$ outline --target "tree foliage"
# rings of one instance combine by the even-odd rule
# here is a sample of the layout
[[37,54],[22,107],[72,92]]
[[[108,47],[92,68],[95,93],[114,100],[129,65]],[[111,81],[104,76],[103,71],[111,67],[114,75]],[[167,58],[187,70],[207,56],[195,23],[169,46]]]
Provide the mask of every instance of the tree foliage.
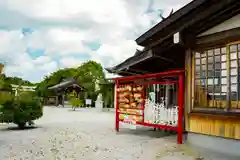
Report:
[[15,77],[5,77],[4,80],[5,78],[5,82],[9,84],[21,85],[25,86],[23,85],[29,86],[33,86],[34,84],[29,81],[25,80],[21,79],[23,78]]
[[0,90],[6,90],[11,91],[12,89],[11,84],[17,85],[21,85],[22,87],[22,85],[33,86],[34,84],[29,81],[25,80],[21,79],[23,78],[15,77],[8,77],[3,74],[0,74]]
[[20,96],[14,96],[13,94],[6,92],[0,92],[0,122],[10,123],[14,123],[18,125],[20,128],[24,128],[27,122],[32,122],[32,121],[40,118],[43,114],[43,106],[40,99],[33,94],[29,92],[25,92],[18,95]]
[[84,105],[84,104],[83,100],[79,99],[79,98],[76,92],[74,91],[70,93],[68,93],[67,97],[68,95],[68,100],[69,100],[72,106],[73,111],[76,111],[74,110],[78,107],[83,107]]
[[110,108],[114,106],[110,106],[114,104],[114,84],[111,82],[107,80],[105,80],[100,86],[100,92],[102,93],[104,104],[105,107]]
[[11,91],[12,90],[11,83],[10,83],[7,81],[6,80],[4,75],[0,74],[0,91],[5,91],[3,90],[7,91]]

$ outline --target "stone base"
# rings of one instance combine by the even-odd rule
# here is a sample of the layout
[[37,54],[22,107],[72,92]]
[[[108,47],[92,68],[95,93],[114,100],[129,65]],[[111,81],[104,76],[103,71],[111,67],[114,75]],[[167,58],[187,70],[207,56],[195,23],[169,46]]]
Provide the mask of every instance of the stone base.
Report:
[[115,112],[115,108],[102,108],[102,111],[105,112]]
[[211,136],[200,134],[192,133],[188,133],[187,137],[187,141],[188,143],[197,147],[199,147],[216,152],[228,155],[240,157],[240,140],[236,140],[223,138],[219,137]]

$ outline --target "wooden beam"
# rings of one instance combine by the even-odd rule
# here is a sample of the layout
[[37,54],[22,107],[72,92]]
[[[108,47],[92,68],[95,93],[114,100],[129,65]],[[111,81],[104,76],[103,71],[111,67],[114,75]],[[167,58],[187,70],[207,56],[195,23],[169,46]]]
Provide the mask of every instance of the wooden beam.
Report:
[[154,55],[154,57],[161,59],[168,62],[175,63],[174,60],[170,59],[171,58],[166,58],[162,56],[158,55]]
[[116,74],[121,74],[119,75],[127,73],[125,74],[135,75],[139,75],[137,73],[129,72],[131,71],[120,70],[116,70],[112,69],[112,71]]
[[222,45],[226,45],[224,44],[228,43],[232,41],[235,41],[240,39],[240,27],[233,29],[216,33],[209,35],[201,37],[198,37],[196,40],[196,44],[194,48],[205,48],[213,46]]
[[144,74],[149,74],[150,72],[137,69],[129,68],[127,69],[133,71],[134,71]]

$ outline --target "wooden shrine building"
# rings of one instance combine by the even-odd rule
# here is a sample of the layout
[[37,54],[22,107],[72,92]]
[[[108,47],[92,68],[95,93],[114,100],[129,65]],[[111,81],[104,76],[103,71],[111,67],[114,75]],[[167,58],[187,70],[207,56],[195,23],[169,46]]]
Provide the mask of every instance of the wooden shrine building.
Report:
[[144,47],[144,51],[138,51],[131,57],[114,67],[106,69],[112,73],[116,73],[123,76],[136,75],[150,73],[163,72],[171,70],[185,70],[184,105],[184,114],[183,121],[187,135],[187,141],[196,145],[200,146],[224,153],[240,156],[239,147],[240,149],[240,0],[194,0],[163,20],[136,39],[137,44]]
[[56,106],[60,105],[64,106],[64,101],[67,100],[67,96],[66,96],[67,94],[72,92],[74,91],[76,92],[78,97],[80,97],[80,94],[83,92],[85,92],[85,88],[79,85],[76,79],[72,78],[71,78],[63,80],[61,83],[55,85],[48,88],[49,89],[54,91],[56,96],[55,97],[55,98],[54,97],[53,95],[53,97],[49,97],[49,100],[52,99],[55,99],[55,105],[56,103]]

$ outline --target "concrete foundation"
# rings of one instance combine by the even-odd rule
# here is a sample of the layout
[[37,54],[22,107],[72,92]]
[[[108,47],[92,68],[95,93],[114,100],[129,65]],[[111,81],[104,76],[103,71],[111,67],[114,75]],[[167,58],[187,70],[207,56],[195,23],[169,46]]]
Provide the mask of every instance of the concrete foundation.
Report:
[[211,151],[233,156],[240,157],[240,140],[226,139],[226,138],[211,136],[199,134],[193,133],[188,133],[187,138],[187,143],[188,143],[197,147],[200,147]]

